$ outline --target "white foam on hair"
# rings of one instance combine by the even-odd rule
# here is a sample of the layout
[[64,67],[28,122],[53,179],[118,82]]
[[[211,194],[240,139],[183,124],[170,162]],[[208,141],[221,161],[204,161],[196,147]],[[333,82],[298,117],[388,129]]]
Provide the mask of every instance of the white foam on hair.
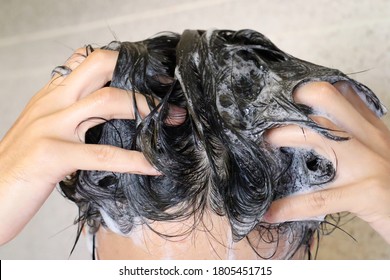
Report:
[[[89,233],[89,231],[88,230],[84,231],[86,232],[85,236],[86,244],[88,252],[92,255],[93,253],[93,234]],[[95,241],[95,247],[97,247],[96,244],[96,238]]]
[[101,208],[99,210],[102,217],[106,225],[111,231],[120,235],[124,235],[123,234],[119,228],[118,224],[108,215],[106,211]]
[[234,243],[231,231],[227,231],[228,236],[227,237],[226,245],[228,252],[227,259],[229,260],[233,260],[237,259],[236,256],[235,252]]

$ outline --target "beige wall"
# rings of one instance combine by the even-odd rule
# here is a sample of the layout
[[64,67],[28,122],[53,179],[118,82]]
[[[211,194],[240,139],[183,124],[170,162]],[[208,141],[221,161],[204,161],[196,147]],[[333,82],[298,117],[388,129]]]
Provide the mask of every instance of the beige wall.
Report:
[[[255,29],[265,34],[283,50],[303,59],[351,73],[365,71],[351,76],[367,85],[378,94],[386,105],[390,108],[390,1],[382,0],[341,1],[337,0],[320,1],[302,0],[283,1],[257,0],[183,0],[179,1],[137,0],[74,0],[60,1],[38,0],[0,0],[0,136],[4,135],[29,99],[47,80],[53,67],[60,64],[77,48],[86,44],[103,45],[114,39],[129,41],[143,39],[159,31],[168,30],[181,32],[185,29],[207,29],[211,27],[235,29],[248,28]],[[66,259],[73,243],[76,230],[72,223],[77,214],[76,208],[55,191],[36,216],[16,239],[0,248],[0,259]],[[344,259],[390,259],[390,246],[384,243],[377,235],[357,218],[342,227],[356,238],[357,243],[340,231],[325,238],[320,249],[319,258]],[[71,259],[85,259],[89,257],[82,239]]]

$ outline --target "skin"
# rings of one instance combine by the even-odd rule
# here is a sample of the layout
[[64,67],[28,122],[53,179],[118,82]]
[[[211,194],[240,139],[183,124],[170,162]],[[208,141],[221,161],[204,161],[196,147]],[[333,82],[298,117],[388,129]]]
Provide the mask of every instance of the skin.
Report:
[[[18,234],[40,208],[60,180],[79,169],[86,170],[102,170],[153,175],[160,175],[146,160],[141,153],[103,145],[88,145],[83,143],[85,131],[100,122],[98,120],[82,122],[88,118],[97,117],[108,119],[121,118],[134,119],[132,101],[127,92],[119,89],[103,87],[111,79],[118,53],[113,51],[97,50],[85,58],[85,49],[80,49],[64,63],[74,71],[67,77],[54,76],[32,99],[0,143],[0,244],[6,243]],[[314,82],[300,87],[294,94],[295,101],[314,107],[316,111],[327,112],[320,116],[311,116],[315,121],[328,128],[337,130],[336,134],[350,137],[350,141],[338,142],[329,140],[311,130],[294,126],[287,126],[269,131],[266,138],[269,143],[277,147],[297,147],[313,149],[332,160],[337,168],[337,174],[335,180],[321,191],[304,195],[288,197],[274,202],[265,217],[268,222],[277,222],[302,219],[342,211],[352,212],[367,222],[390,243],[390,133],[387,127],[367,108],[346,81],[337,83],[333,86],[322,82]],[[113,255],[104,244],[115,244],[114,250],[123,250],[124,246],[120,247],[120,237],[106,231],[98,233],[98,241],[101,249],[100,258],[130,257],[118,251]],[[142,97],[137,95],[137,102],[143,116],[147,114],[147,107]],[[223,231],[222,241],[228,244],[230,238],[226,234],[227,230],[219,230],[216,226],[216,235]],[[226,246],[218,251],[224,256],[229,254]],[[190,253],[193,248],[190,242],[186,245]],[[183,247],[172,245],[172,249],[182,250]],[[131,240],[121,242],[135,242]],[[159,241],[161,246],[166,246]]]
[[[143,259],[147,260],[166,259],[198,260],[227,259],[240,259],[244,260],[255,259],[261,259],[250,246],[246,239],[241,240],[237,242],[233,242],[229,223],[225,217],[221,217],[210,211],[206,212],[201,224],[197,225],[196,229],[192,230],[193,222],[193,218],[182,222],[152,222],[151,227],[161,233],[169,235],[176,235],[190,230],[190,233],[182,236],[167,238],[159,236],[145,225],[138,226],[126,237],[121,236],[101,227],[97,234],[97,241],[96,254],[98,259]],[[291,244],[286,240],[281,237],[275,253],[276,244],[257,240],[259,240],[258,232],[254,231],[249,233],[248,237],[252,239],[254,245],[263,258],[283,258],[287,252],[291,250]],[[303,247],[294,254],[293,259],[301,259],[305,257]]]
[[138,152],[125,150],[115,147],[99,145],[88,145],[83,143],[84,134],[87,129],[95,125],[100,121],[84,122],[79,128],[78,125],[88,118],[97,117],[108,119],[117,118],[133,118],[131,99],[125,91],[113,88],[102,88],[111,78],[117,60],[118,52],[98,50],[85,58],[85,49],[80,49],[64,63],[74,71],[68,76],[63,77],[56,75],[33,97],[12,127],[0,142],[0,244],[4,244],[17,235],[40,208],[60,180],[79,169],[86,170],[102,170],[155,175],[159,174],[146,160],[142,154]]
[[[345,211],[351,212],[365,221],[374,229],[390,244],[390,132],[386,125],[369,110],[347,82],[338,82],[333,86],[326,83],[311,83],[298,88],[294,94],[295,101],[313,107],[324,114],[320,116],[312,116],[313,120],[325,127],[338,131],[336,134],[349,137],[348,141],[340,142],[332,141],[308,129],[295,126],[290,126],[274,129],[268,132],[267,138],[270,143],[278,147],[287,146],[292,147],[313,148],[321,154],[332,160],[337,169],[335,180],[320,191],[312,193],[287,197],[274,202],[265,216],[266,221],[274,223],[285,221],[308,219],[317,216]],[[317,94],[312,94],[314,90]]]

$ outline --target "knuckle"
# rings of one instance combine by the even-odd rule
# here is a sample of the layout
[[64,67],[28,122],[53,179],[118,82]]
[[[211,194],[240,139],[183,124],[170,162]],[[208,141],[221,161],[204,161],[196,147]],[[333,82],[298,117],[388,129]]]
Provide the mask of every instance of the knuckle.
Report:
[[79,48],[66,60],[65,65],[67,66],[72,70],[73,70],[84,61],[87,55],[86,52],[86,48]]
[[113,51],[98,49],[97,49],[91,53],[88,57],[88,59],[93,60],[94,62],[103,64],[108,60],[112,58]]
[[327,82],[320,81],[318,82],[312,82],[304,85],[298,88],[294,93],[294,100],[297,102],[309,105],[320,105],[324,103],[334,102],[334,100],[339,94],[335,87],[331,84]]
[[95,145],[90,149],[92,149],[92,153],[97,161],[102,163],[106,163],[110,162],[114,159],[116,155],[116,151],[112,147],[104,145]]
[[335,91],[335,89],[333,85],[328,82],[322,81],[318,81],[320,82],[313,82],[313,87],[319,88],[317,89],[320,91],[326,91],[324,92],[331,91]]
[[96,49],[96,50],[91,53],[87,58],[87,60],[94,65],[94,67],[98,68],[103,72],[107,74],[112,72],[113,68],[115,67],[118,56],[118,52],[109,50]]
[[308,203],[311,208],[318,209],[323,209],[326,205],[327,201],[327,197],[325,194],[325,192],[319,191],[320,192],[315,192],[309,199]]
[[116,91],[111,89],[112,88],[106,88],[100,89],[100,90],[96,92],[96,94],[91,95],[94,105],[95,103],[97,106],[104,105],[105,105],[114,99],[115,99],[116,95]]
[[334,102],[335,98],[336,98],[340,95],[339,94],[335,88],[330,83],[326,82],[318,82],[316,86],[315,87],[315,95],[323,102]]

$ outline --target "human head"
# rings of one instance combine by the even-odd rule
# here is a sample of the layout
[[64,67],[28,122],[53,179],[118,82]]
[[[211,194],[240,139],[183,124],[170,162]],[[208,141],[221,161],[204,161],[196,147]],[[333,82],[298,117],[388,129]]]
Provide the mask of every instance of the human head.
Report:
[[[113,120],[91,129],[86,135],[86,142],[112,145],[142,151],[146,157],[163,175],[157,177],[97,171],[79,171],[71,180],[61,183],[61,188],[67,197],[76,202],[80,209],[80,221],[87,221],[93,233],[101,225],[118,234],[129,235],[136,226],[143,225],[153,226],[153,222],[193,220],[193,226],[178,234],[184,236],[194,230],[202,223],[205,213],[211,212],[226,219],[235,242],[247,238],[252,245],[256,242],[252,238],[254,231],[260,238],[277,243],[280,237],[290,239],[290,250],[274,258],[291,257],[300,246],[309,244],[309,240],[322,221],[304,221],[270,225],[262,222],[262,217],[273,200],[302,191],[310,191],[332,180],[335,174],[335,168],[329,160],[313,151],[289,148],[275,148],[266,143],[264,136],[268,129],[290,124],[310,128],[335,141],[347,140],[336,136],[310,119],[311,108],[294,102],[292,94],[296,88],[312,81],[325,81],[331,83],[342,81],[350,82],[369,107],[379,115],[384,113],[377,97],[366,87],[337,70],[315,65],[298,59],[281,51],[263,35],[251,30],[232,31],[228,30],[186,30],[183,34],[161,33],[141,42],[113,42],[104,48],[119,51],[118,60],[110,86],[128,90],[130,95],[139,92],[145,96],[152,111],[144,120],[136,114],[136,120]],[[172,106],[183,109],[186,116],[181,124],[172,124],[169,120]],[[155,105],[154,99],[162,100],[159,105]],[[272,233],[265,237],[264,232]]]

